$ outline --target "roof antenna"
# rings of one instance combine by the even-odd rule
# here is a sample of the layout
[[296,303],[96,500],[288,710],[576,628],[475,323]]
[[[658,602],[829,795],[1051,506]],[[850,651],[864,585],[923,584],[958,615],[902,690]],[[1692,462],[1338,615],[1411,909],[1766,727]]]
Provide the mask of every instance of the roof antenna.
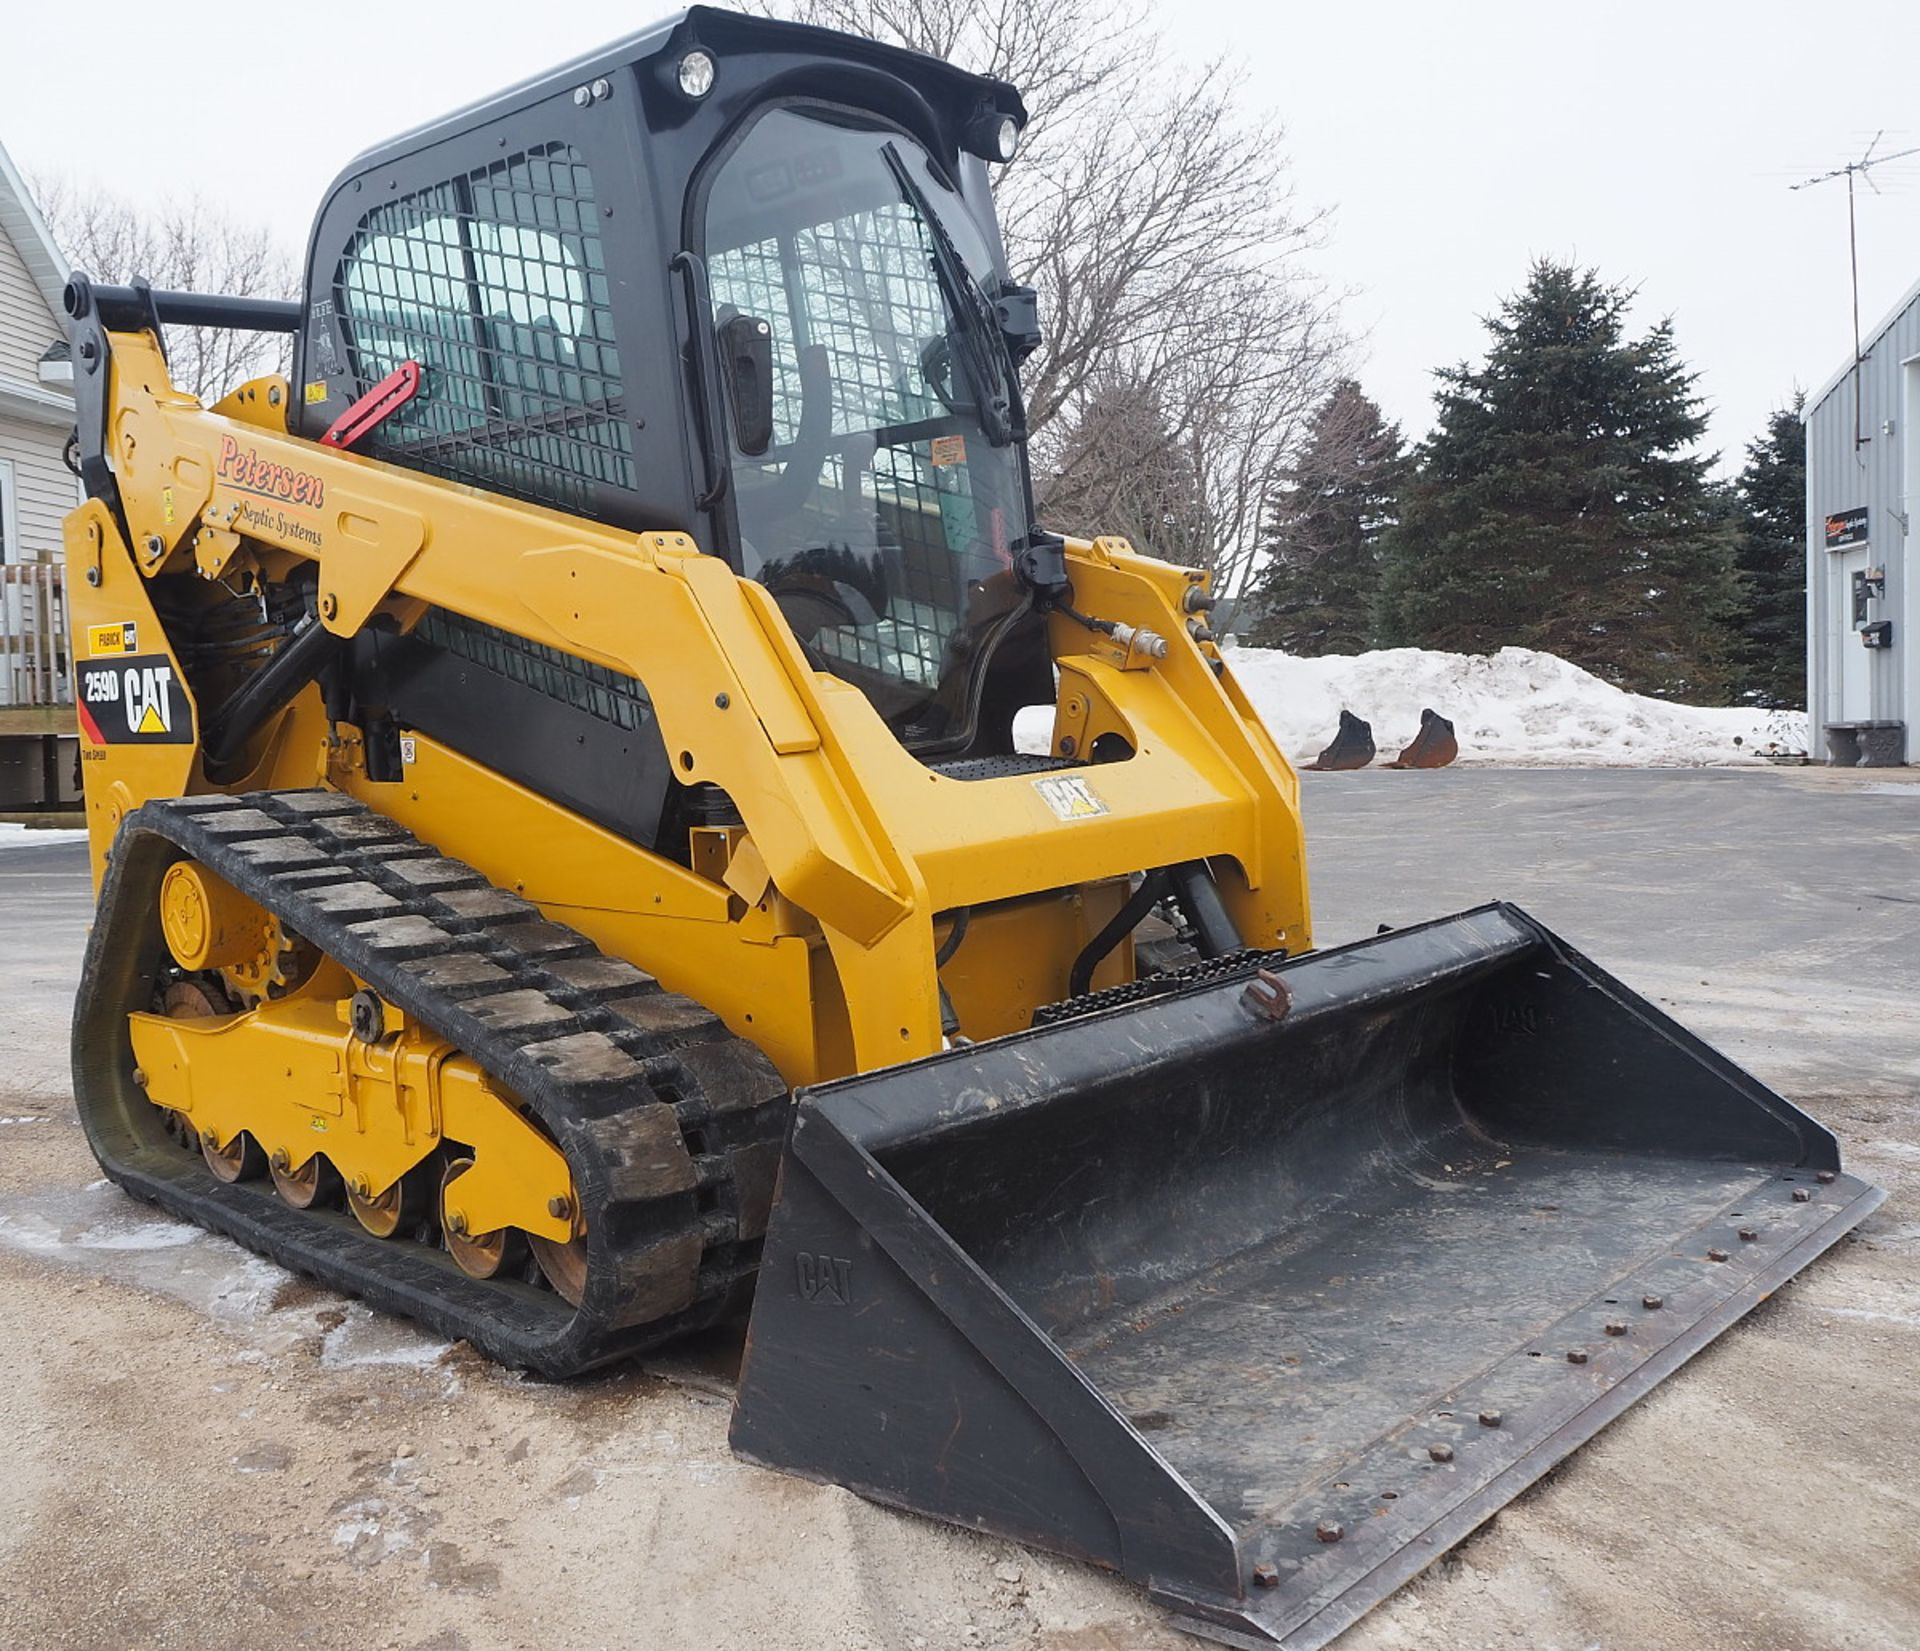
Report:
[[1884,134],[1883,129],[1875,134],[1858,160],[1790,186],[1796,191],[1838,178],[1845,177],[1847,190],[1854,343],[1855,452],[1870,440],[1863,430],[1861,375],[1862,356],[1860,322],[1855,195],[1855,177],[1862,178],[1876,194],[1881,193],[1871,175],[1872,167],[1920,154],[1920,146],[1891,154],[1875,156],[1874,151]]

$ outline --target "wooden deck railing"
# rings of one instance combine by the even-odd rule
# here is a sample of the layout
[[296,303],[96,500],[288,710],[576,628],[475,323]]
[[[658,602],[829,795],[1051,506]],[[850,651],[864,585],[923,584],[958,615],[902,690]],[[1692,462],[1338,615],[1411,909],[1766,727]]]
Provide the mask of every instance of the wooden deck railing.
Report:
[[53,562],[0,563],[0,708],[24,708],[71,704],[72,691],[63,567]]

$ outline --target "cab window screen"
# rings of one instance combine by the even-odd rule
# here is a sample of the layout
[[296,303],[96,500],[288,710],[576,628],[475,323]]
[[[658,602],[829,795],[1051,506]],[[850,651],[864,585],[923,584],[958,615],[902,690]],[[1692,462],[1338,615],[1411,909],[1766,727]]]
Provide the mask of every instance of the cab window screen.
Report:
[[798,433],[800,395],[797,353],[803,342],[823,346],[832,369],[834,434],[898,424],[938,411],[930,396],[912,386],[914,354],[923,339],[942,330],[943,312],[916,223],[905,204],[891,203],[776,237],[714,252],[709,273],[715,301],[775,319],[775,441],[789,444]]
[[569,508],[585,507],[595,485],[632,489],[634,471],[603,255],[589,171],[569,145],[554,144],[517,155],[373,209],[362,219],[338,267],[336,299],[347,325],[352,366],[363,391],[410,358],[425,369],[422,394],[370,433],[362,451],[508,494]]

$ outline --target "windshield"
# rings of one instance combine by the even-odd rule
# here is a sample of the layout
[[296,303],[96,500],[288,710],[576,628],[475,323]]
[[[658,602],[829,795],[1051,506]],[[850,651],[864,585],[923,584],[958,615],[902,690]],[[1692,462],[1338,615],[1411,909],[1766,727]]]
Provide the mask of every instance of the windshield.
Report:
[[733,511],[746,574],[770,589],[815,664],[860,686],[908,746],[961,744],[969,736],[984,657],[1024,597],[1012,572],[1011,548],[1027,535],[1020,449],[1008,410],[1018,404],[1010,360],[979,287],[994,271],[981,230],[917,144],[898,133],[788,108],[764,114],[713,176],[706,205],[706,256],[715,327],[748,326],[771,344],[772,434],[761,452],[742,451],[738,412],[729,427]]

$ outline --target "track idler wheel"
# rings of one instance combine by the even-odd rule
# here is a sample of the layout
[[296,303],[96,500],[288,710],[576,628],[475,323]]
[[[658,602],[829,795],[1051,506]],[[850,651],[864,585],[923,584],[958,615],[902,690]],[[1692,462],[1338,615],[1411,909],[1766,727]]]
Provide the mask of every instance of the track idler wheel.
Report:
[[449,1161],[439,1181],[440,1217],[445,1247],[462,1272],[475,1279],[490,1279],[504,1272],[517,1272],[527,1256],[525,1236],[515,1229],[503,1228],[480,1234],[469,1233],[452,1189],[460,1177],[473,1167],[473,1158],[462,1156]]
[[168,983],[160,996],[159,1011],[170,1018],[185,1019],[206,1018],[233,1012],[231,1006],[217,988],[195,979],[179,979]]

